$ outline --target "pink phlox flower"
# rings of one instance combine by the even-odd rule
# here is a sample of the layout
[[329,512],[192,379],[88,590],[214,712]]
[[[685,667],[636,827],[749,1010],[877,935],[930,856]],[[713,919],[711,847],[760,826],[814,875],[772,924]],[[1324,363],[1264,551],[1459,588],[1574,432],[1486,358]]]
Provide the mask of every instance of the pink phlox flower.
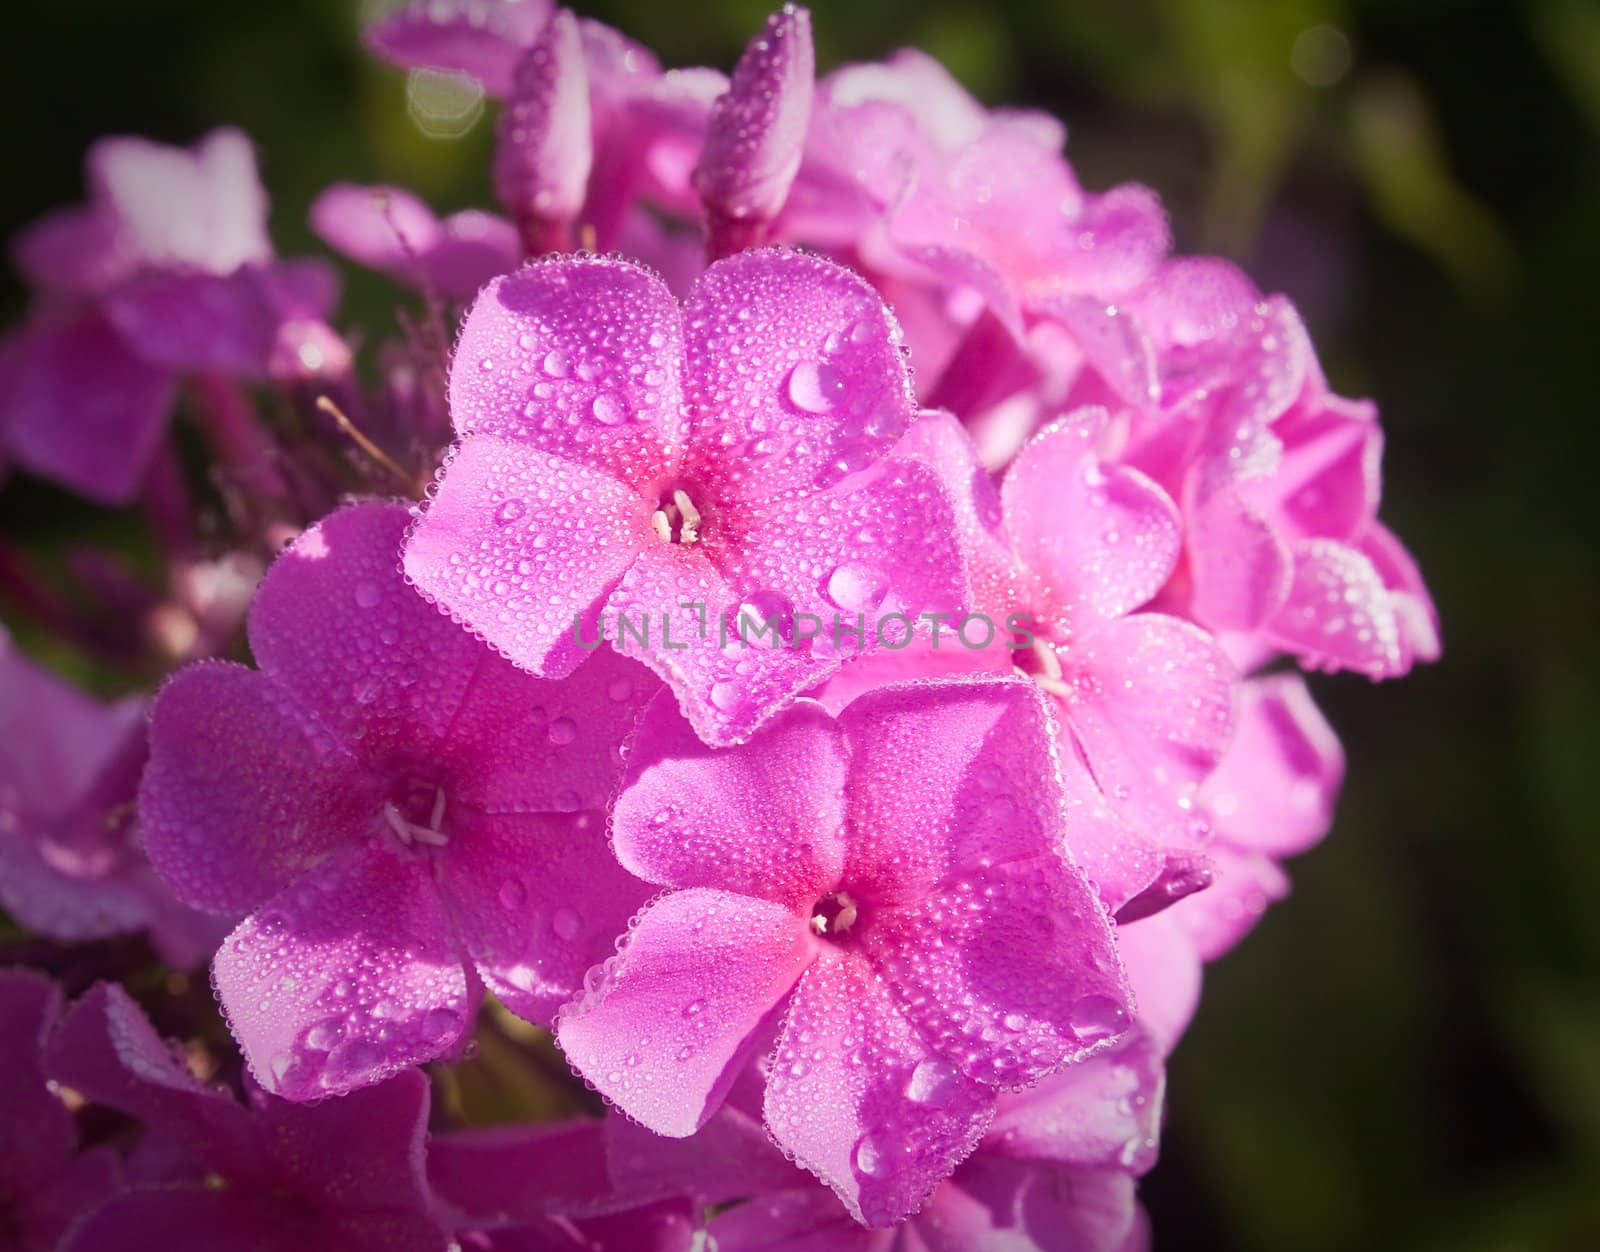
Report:
[[72,1114],[46,1080],[43,1051],[61,1013],[61,993],[46,977],[21,969],[0,970],[0,1229],[7,1235],[7,1248],[22,1252],[56,1252],[66,1231],[119,1186],[119,1169],[115,1152],[104,1146],[79,1151],[77,1130]]
[[118,985],[97,984],[67,1011],[49,1042],[46,1066],[51,1077],[87,1098],[137,1120],[152,1134],[182,1148],[205,1180],[132,1187],[111,1196],[72,1231],[63,1247],[68,1252],[140,1252],[149,1248],[217,1247],[326,1252],[444,1252],[449,1240],[435,1216],[423,1168],[430,1085],[416,1070],[342,1099],[299,1106],[253,1089],[247,1104],[195,1077],[177,1049],[163,1042],[135,1002]]
[[1016,679],[902,685],[861,697],[835,721],[813,701],[798,702],[751,742],[734,749],[707,748],[664,697],[646,714],[612,818],[618,859],[640,876],[669,889],[634,919],[626,944],[558,1018],[557,1038],[577,1070],[620,1110],[660,1135],[690,1136],[716,1111],[741,1065],[771,1043],[773,1023],[782,1023],[765,1078],[764,1122],[787,1154],[830,1186],[857,1219],[878,1227],[902,1220],[979,1143],[1001,1090],[1025,1086],[1097,1052],[1129,1029],[1129,999],[1104,908],[1066,853],[1063,805],[1045,704],[1032,684]]
[[542,1022],[575,990],[583,970],[607,951],[646,890],[617,866],[606,845],[601,812],[620,772],[621,745],[656,682],[633,662],[602,650],[563,683],[533,679],[494,654],[407,588],[396,565],[408,510],[393,503],[348,506],[307,530],[269,570],[249,614],[248,636],[259,670],[223,663],[194,664],[171,679],[155,703],[140,809],[146,847],[157,869],[182,899],[197,907],[246,916],[213,961],[213,980],[235,1036],[263,1088],[296,1100],[350,1090],[455,1049],[469,1036],[484,983],[513,1011]]
[[312,227],[328,245],[344,255],[413,288],[429,291],[448,302],[468,302],[490,278],[515,268],[523,256],[513,226],[503,218],[477,210],[463,210],[440,220],[419,198],[400,188],[384,186],[364,187],[342,182],[326,189],[313,204],[309,214]]
[[238,131],[222,128],[185,150],[134,138],[108,138],[93,145],[86,162],[89,203],[51,213],[16,236],[12,257],[36,296],[32,317],[8,344],[6,398],[0,409],[0,430],[17,462],[101,502],[122,504],[135,493],[165,428],[178,372],[211,371],[253,378],[296,379],[340,372],[348,365],[347,349],[324,321],[337,299],[337,276],[321,260],[276,260],[265,232],[267,206],[249,141]]
[[[904,627],[890,616],[956,607],[962,577],[945,496],[931,471],[893,454],[916,411],[894,320],[877,295],[857,276],[820,258],[774,250],[743,252],[708,269],[681,308],[655,276],[620,260],[580,257],[544,261],[490,284],[466,318],[450,373],[451,412],[459,440],[406,547],[405,570],[422,591],[512,660],[536,673],[567,673],[600,633],[654,668],[672,685],[687,716],[708,743],[742,740],[795,695]],[[740,623],[776,623],[763,635]]]
[[179,904],[151,870],[138,846],[134,800],[146,753],[146,700],[138,695],[104,705],[28,660],[0,628],[0,904],[21,926],[61,941],[79,943],[116,934],[146,931],[163,958],[183,969],[207,958],[222,933],[217,923]]
[[823,697],[833,708],[886,680],[932,671],[1027,672],[1051,695],[1059,711],[1061,765],[1072,815],[1068,834],[1075,856],[1121,921],[1144,915],[1207,885],[1206,826],[1194,795],[1229,741],[1232,666],[1210,636],[1190,623],[1141,609],[1167,583],[1179,558],[1183,533],[1176,504],[1150,477],[1106,455],[1113,432],[1105,410],[1089,408],[1066,415],[1040,431],[1011,464],[998,487],[979,463],[972,440],[949,414],[925,413],[899,451],[935,470],[951,494],[972,596],[970,618],[948,622],[942,638],[859,662],[830,684]]

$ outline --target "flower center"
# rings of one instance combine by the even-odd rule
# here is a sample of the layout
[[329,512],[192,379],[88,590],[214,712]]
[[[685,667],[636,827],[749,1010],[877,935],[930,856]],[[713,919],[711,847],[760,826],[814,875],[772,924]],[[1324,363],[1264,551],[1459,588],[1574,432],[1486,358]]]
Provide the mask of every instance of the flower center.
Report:
[[406,847],[418,844],[436,847],[446,846],[450,840],[443,827],[448,803],[442,787],[421,780],[409,780],[394,791],[382,807],[381,816],[388,830]]
[[859,913],[858,904],[848,892],[839,891],[822,898],[814,907],[809,924],[814,933],[820,936],[837,938],[850,931],[857,921]]
[[669,495],[663,494],[658,508],[651,516],[652,525],[661,542],[670,543],[693,544],[700,540],[699,532],[702,516],[685,490],[676,487]]
[[1072,687],[1067,683],[1058,657],[1053,647],[1044,639],[1035,636],[1030,649],[1024,649],[1014,653],[1014,664],[1025,672],[1047,693],[1069,699],[1073,694]]

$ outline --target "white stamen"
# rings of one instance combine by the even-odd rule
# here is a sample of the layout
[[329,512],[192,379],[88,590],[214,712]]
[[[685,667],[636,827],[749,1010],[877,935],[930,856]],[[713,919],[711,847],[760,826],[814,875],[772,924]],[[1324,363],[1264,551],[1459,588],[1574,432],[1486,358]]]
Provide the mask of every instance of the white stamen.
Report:
[[834,933],[842,933],[849,930],[857,919],[858,911],[856,903],[848,893],[840,892],[837,897],[840,908],[834,919]]
[[1063,674],[1059,659],[1054,650],[1048,643],[1036,637],[1032,642],[1033,653],[1040,666],[1040,670],[1032,675],[1035,681],[1044,691],[1065,698],[1070,698],[1073,693],[1071,686],[1064,681]]
[[659,539],[664,543],[670,543],[672,539],[671,524],[664,510],[657,509],[651,516],[651,523]]
[[820,936],[826,934],[828,927],[827,918],[820,914],[816,914],[810,920],[810,925],[814,932]]
[[429,824],[432,831],[436,833],[440,831],[446,807],[446,796],[442,788],[437,787]]
[[385,804],[383,811],[384,818],[402,844],[409,846],[412,839],[412,828],[401,816],[392,804]]
[[677,488],[672,497],[681,517],[680,534],[680,541],[686,545],[698,541],[698,527],[702,517],[685,491]]
[[449,842],[448,837],[441,832],[412,825],[411,830],[412,837],[416,842],[438,847],[446,846]]

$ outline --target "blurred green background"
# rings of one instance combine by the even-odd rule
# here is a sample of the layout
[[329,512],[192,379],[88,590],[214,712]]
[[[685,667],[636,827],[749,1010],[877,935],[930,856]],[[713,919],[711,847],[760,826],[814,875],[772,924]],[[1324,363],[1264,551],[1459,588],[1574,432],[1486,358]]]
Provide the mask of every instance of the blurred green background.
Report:
[[[1343,677],[1315,685],[1350,754],[1350,778],[1332,838],[1294,866],[1296,891],[1232,957],[1210,971],[1200,1017],[1173,1064],[1166,1153],[1144,1190],[1161,1248],[1586,1250],[1600,1247],[1600,837],[1595,819],[1600,685],[1593,654],[1599,582],[1589,525],[1598,455],[1593,395],[1600,253],[1600,7],[1582,0],[1496,5],[1428,0],[989,0],[823,0],[813,5],[821,62],[876,57],[905,42],[932,50],[985,101],[1043,106],[1068,120],[1070,153],[1088,187],[1137,178],[1163,193],[1182,249],[1226,251],[1302,305],[1336,386],[1381,399],[1388,434],[1385,517],[1419,555],[1443,613],[1446,660],[1386,688]],[[454,141],[427,138],[408,114],[404,77],[363,57],[351,0],[220,5],[201,0],[82,0],[12,7],[0,105],[9,138],[0,232],[80,195],[80,153],[100,133],[122,130],[184,143],[220,121],[242,125],[259,143],[282,251],[312,248],[303,213],[316,190],[336,179],[406,183],[445,209],[487,202],[487,122]],[[668,64],[730,64],[767,11],[761,0],[609,0],[579,7],[653,46]],[[47,542],[68,516],[45,488],[17,485],[0,506],[0,527]],[[393,298],[380,280],[352,275],[345,321],[386,330]],[[15,315],[22,293],[8,277],[2,306]]]

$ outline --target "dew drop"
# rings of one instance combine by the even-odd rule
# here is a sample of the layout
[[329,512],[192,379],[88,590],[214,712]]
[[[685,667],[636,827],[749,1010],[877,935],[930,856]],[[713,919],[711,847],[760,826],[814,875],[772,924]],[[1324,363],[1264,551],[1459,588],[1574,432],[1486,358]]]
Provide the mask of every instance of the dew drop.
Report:
[[553,745],[562,746],[570,744],[577,738],[577,727],[573,720],[567,717],[559,717],[551,722],[547,730],[548,739]]
[[612,681],[608,688],[608,696],[613,702],[622,703],[628,700],[633,692],[633,683],[629,680],[624,678]]
[[887,580],[880,571],[858,563],[846,563],[835,567],[829,575],[823,591],[827,599],[838,608],[850,612],[868,612],[878,609],[888,592]]
[[682,1015],[687,1018],[691,1018],[699,1015],[706,1008],[706,1001],[703,999],[695,999],[685,1005],[682,1011]]
[[906,1091],[908,1098],[916,1103],[932,1107],[939,1107],[948,1103],[955,1094],[959,1080],[958,1072],[953,1064],[938,1057],[929,1057],[918,1063],[912,1073]]
[[795,366],[788,379],[787,390],[790,401],[802,411],[813,414],[824,414],[833,410],[845,389],[844,377],[834,368],[824,362],[806,361]]
[[740,703],[739,688],[735,683],[724,681],[713,685],[710,692],[710,700],[714,707],[725,713],[731,713],[739,707]]
[[514,879],[509,879],[500,885],[498,892],[498,898],[503,907],[509,910],[520,909],[527,901],[527,889],[521,881]]
[[509,498],[501,503],[494,514],[494,520],[499,525],[507,525],[521,518],[526,513],[526,504],[521,498]]
[[615,426],[623,423],[629,418],[629,410],[625,401],[614,392],[602,391],[596,395],[591,404],[591,411],[596,421],[608,426]]
[[553,378],[566,378],[570,371],[570,363],[566,355],[557,350],[552,350],[545,357],[542,363],[542,367],[545,374]]
[[361,581],[356,584],[353,593],[356,606],[366,609],[374,608],[379,604],[382,598],[381,590],[376,583],[369,581]]
[[552,930],[559,939],[570,941],[576,938],[581,928],[581,920],[578,914],[572,909],[563,907],[556,910],[552,916],[551,923]]
[[884,1177],[889,1171],[889,1163],[883,1149],[871,1134],[863,1136],[857,1143],[854,1152],[854,1158],[857,1169],[863,1174],[869,1177]]
[[1111,998],[1100,995],[1088,995],[1076,1002],[1069,1013],[1068,1023],[1081,1042],[1094,1043],[1121,1033],[1128,1028],[1128,1015],[1123,1006]]

